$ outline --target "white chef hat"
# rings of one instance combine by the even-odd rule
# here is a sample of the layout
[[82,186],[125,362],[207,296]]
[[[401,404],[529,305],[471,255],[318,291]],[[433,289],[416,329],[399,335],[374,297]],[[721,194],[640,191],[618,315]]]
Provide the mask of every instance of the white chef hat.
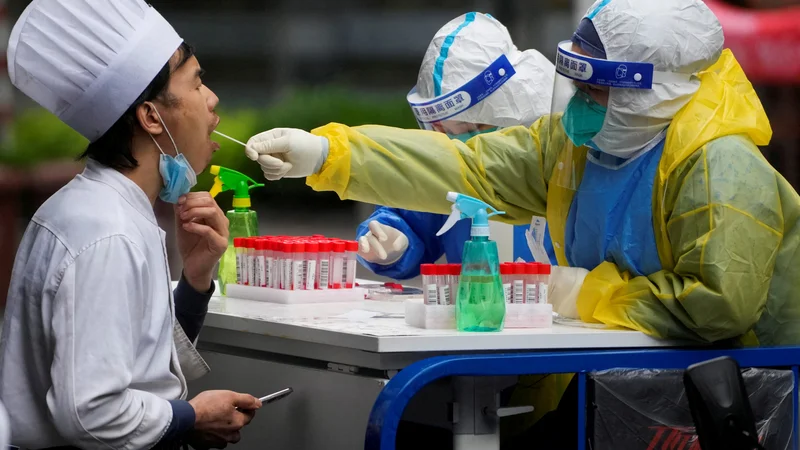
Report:
[[12,84],[89,140],[94,141],[105,133],[130,107],[158,74],[183,41],[174,29],[157,11],[142,0],[33,0],[23,13],[13,28],[8,45],[8,70]]

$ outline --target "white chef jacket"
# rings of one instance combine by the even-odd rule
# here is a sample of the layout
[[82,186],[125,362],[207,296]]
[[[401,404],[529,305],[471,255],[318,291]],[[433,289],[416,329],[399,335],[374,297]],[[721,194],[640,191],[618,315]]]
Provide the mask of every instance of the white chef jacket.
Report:
[[169,400],[184,399],[188,391],[173,338],[175,319],[164,233],[159,227],[150,200],[137,185],[117,171],[90,160],[84,172],[47,200],[34,216],[18,249],[10,286],[0,348],[0,398],[10,413],[13,445],[34,449],[68,445],[84,448],[142,449],[154,446],[167,430],[173,415]]

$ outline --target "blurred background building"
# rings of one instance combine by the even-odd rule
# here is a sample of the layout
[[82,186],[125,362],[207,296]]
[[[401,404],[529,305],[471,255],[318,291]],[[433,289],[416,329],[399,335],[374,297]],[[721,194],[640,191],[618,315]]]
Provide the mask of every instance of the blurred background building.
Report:
[[[341,0],[334,2],[323,0],[150,0],[188,42],[196,47],[198,58],[207,71],[206,84],[220,96],[221,131],[243,140],[257,132],[280,126],[310,129],[332,121],[353,125],[373,123],[405,127],[417,126],[404,99],[415,82],[421,58],[434,33],[448,21],[470,10],[490,13],[507,26],[519,49],[535,48],[552,58],[558,41],[568,39],[592,0]],[[5,48],[11,26],[27,4],[27,0],[0,0],[0,189],[0,292],[6,292],[17,243],[32,213],[48,197],[82,169],[75,159],[87,142],[11,88],[6,71]],[[797,189],[800,183],[800,58],[800,0],[708,0],[722,20],[728,43],[757,87],[772,122],[775,136],[763,153]],[[374,206],[340,201],[335,195],[315,193],[300,180],[285,180],[254,193],[254,204],[260,213],[260,225],[264,234],[320,234],[353,239],[356,226],[370,214]],[[213,162],[261,177],[257,166],[244,159],[242,149],[225,141]],[[162,226],[169,232],[172,228],[170,208],[157,206]],[[230,193],[217,197],[224,210],[230,207]],[[201,176],[198,188],[209,189],[211,177]],[[179,276],[180,263],[172,258],[173,276]]]

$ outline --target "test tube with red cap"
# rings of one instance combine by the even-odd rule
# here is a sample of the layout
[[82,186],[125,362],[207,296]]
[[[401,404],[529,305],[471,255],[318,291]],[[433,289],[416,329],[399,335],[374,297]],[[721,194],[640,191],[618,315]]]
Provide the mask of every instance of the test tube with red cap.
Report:
[[449,281],[449,268],[445,263],[440,265],[435,265],[435,275],[438,293],[437,294],[437,303],[440,305],[448,305],[451,300],[451,287]]
[[305,245],[305,276],[306,274],[305,287],[306,290],[314,290],[316,287],[318,270],[317,268],[319,256],[319,241],[307,241]]
[[305,244],[301,241],[295,241],[292,245],[292,277],[291,290],[304,290],[305,288],[304,266],[305,254]]
[[512,303],[517,304],[522,304],[525,300],[525,263],[513,263],[513,275],[512,298]]
[[253,237],[246,238],[247,248],[247,275],[246,284],[250,286],[255,286],[256,253],[256,248],[257,238]]
[[246,251],[244,247],[244,238],[234,238],[234,244],[236,263],[236,284],[243,285],[242,278],[243,273],[242,268],[243,258]]
[[539,265],[538,263],[525,263],[525,270],[526,275],[525,286],[525,303],[532,303],[530,304],[538,303]]
[[500,270],[504,293],[506,303],[512,303],[513,299],[513,289],[514,267],[512,263],[501,263],[500,266]]
[[433,305],[438,304],[437,266],[433,264],[422,264],[420,267],[420,271],[422,276],[424,303],[427,305]]
[[258,238],[255,240],[254,277],[251,283],[254,287],[261,287],[265,279],[265,267],[266,263],[265,248],[266,241],[262,238]]
[[264,287],[271,288],[273,287],[274,279],[274,265],[275,255],[274,238],[266,238],[265,267],[265,274]]
[[456,301],[459,285],[461,271],[462,267],[461,264],[448,264],[449,273],[450,277],[450,289],[451,297],[449,305],[455,305]]
[[335,241],[333,244],[332,263],[332,267],[330,287],[333,289],[342,289],[342,281],[344,278],[344,263],[346,256],[345,254],[346,250],[346,243],[343,241]]
[[551,272],[551,266],[547,264],[539,264],[538,271],[539,276],[538,295],[538,303],[543,304],[548,304],[548,296],[549,284]]
[[283,260],[281,267],[282,272],[281,277],[281,289],[286,290],[291,290],[293,280],[292,279],[293,248],[292,243],[288,241],[285,241],[281,243]]
[[321,240],[319,243],[319,274],[317,278],[317,289],[327,290],[329,288],[330,280],[331,261],[332,243],[330,240]]
[[359,243],[356,241],[346,241],[346,254],[344,274],[345,276],[345,286],[348,290],[354,288],[357,266],[357,258],[356,258],[359,247]]

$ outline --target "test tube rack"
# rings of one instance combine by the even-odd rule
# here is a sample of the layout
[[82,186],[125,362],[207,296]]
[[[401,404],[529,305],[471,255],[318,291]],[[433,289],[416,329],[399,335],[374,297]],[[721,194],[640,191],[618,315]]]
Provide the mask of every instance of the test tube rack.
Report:
[[301,304],[324,303],[353,302],[365,300],[368,290],[358,287],[347,289],[325,290],[285,290],[251,286],[234,284],[227,285],[227,297],[232,298],[282,304]]

